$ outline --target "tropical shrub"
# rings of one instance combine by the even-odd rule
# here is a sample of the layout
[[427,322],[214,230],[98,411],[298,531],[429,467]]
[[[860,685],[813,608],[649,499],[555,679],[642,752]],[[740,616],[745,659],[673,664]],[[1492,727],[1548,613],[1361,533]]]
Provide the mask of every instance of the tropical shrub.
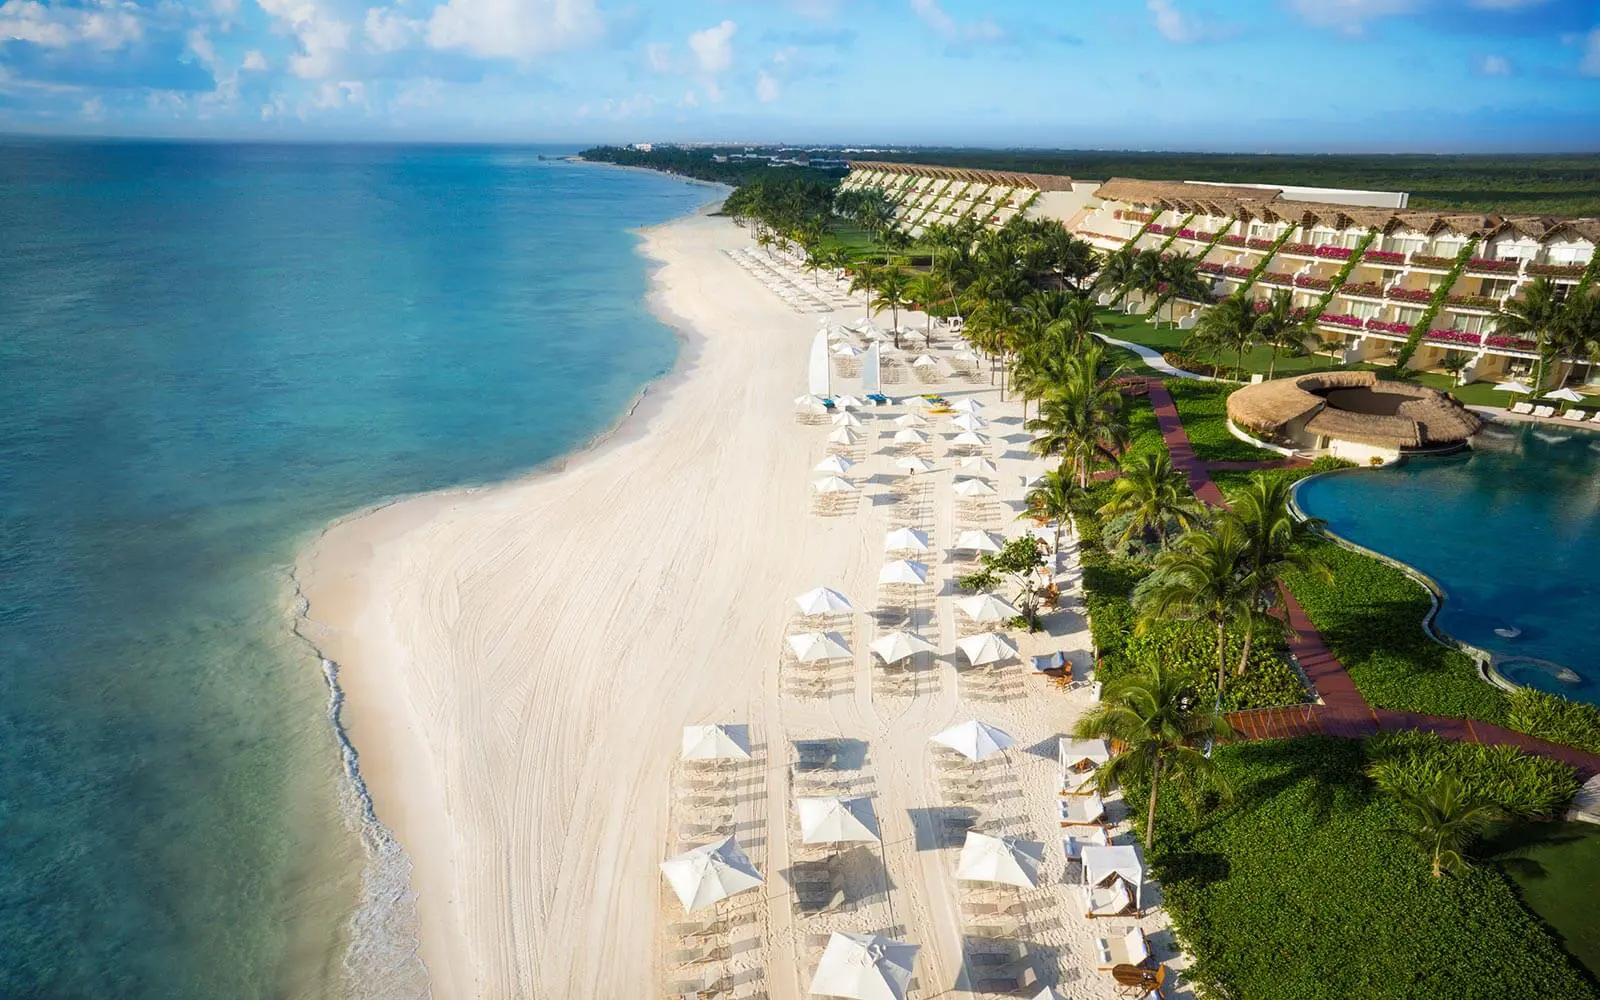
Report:
[[1383,734],[1368,739],[1368,749],[1372,762],[1367,771],[1382,790],[1394,795],[1417,793],[1436,784],[1444,775],[1455,775],[1470,796],[1489,802],[1508,815],[1529,820],[1561,815],[1579,786],[1574,768],[1561,762],[1525,754],[1513,747],[1448,742],[1433,734],[1413,731]]
[[[1196,689],[1209,704],[1216,696],[1215,640],[1211,627],[1204,622],[1172,622],[1134,633],[1125,640],[1120,660],[1107,671],[1111,678],[1126,670],[1140,670],[1155,662],[1191,675]],[[1301,704],[1309,697],[1287,657],[1283,639],[1265,634],[1258,628],[1245,677],[1228,676],[1221,704],[1225,711],[1231,711]],[[1229,634],[1225,648],[1230,667],[1240,659],[1242,635]]]
[[1505,723],[1512,728],[1546,740],[1579,748],[1594,753],[1600,753],[1600,707],[1567,699],[1557,695],[1529,688],[1520,688],[1506,696],[1509,706]]

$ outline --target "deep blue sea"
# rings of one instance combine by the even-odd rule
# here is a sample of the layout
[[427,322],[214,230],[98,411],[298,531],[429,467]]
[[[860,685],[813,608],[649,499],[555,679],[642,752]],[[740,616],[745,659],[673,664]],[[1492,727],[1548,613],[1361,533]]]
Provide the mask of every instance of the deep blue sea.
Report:
[[714,197],[714,191],[643,173],[539,160],[535,149],[0,142],[0,998],[232,999],[350,995],[348,979],[390,959],[353,929],[367,857],[328,713],[329,691],[318,663],[290,634],[288,569],[296,550],[333,518],[397,494],[503,478],[572,449],[613,422],[642,385],[673,365],[676,337],[646,311],[647,268],[628,229],[680,216]]
[[[1326,519],[1334,533],[1412,565],[1437,581],[1446,595],[1437,623],[1452,636],[1500,655],[1546,661],[1566,670],[1526,662],[1509,664],[1503,671],[1516,681],[1600,704],[1600,514],[1600,434],[1550,424],[1507,427],[1491,425],[1475,438],[1473,451],[1443,458],[1417,458],[1388,469],[1343,472],[1310,480],[1301,486],[1297,497],[1306,513]],[[1500,636],[1495,629],[1517,630],[1515,637]]]

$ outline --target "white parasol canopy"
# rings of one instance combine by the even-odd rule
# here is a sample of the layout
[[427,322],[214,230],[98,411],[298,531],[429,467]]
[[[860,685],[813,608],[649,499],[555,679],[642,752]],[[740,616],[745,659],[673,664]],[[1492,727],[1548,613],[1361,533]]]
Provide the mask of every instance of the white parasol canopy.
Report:
[[1042,844],[1023,841],[1010,837],[996,837],[969,830],[958,861],[955,877],[961,880],[1000,883],[1026,888],[1036,887],[1038,883],[1038,870],[1042,860]]
[[860,440],[860,436],[848,426],[840,426],[828,434],[827,439],[828,443],[837,444],[854,445]]
[[997,494],[995,488],[985,481],[973,478],[974,479],[964,479],[954,484],[953,489],[956,494],[967,497],[991,496]]
[[1064,736],[1058,738],[1058,760],[1063,770],[1074,770],[1082,766],[1097,767],[1110,761],[1110,752],[1107,742],[1103,739],[1076,740]]
[[987,458],[979,456],[973,456],[961,460],[957,465],[963,470],[974,475],[997,475],[998,469],[994,462]]
[[1003,636],[995,633],[982,633],[957,640],[956,645],[974,667],[1003,661],[1017,655],[1017,647]]
[[988,426],[988,422],[981,417],[971,413],[962,413],[952,418],[951,424],[965,431],[977,431]]
[[796,808],[802,835],[802,842],[806,844],[858,842],[876,842],[880,840],[870,799],[863,797],[846,798],[838,797],[802,797],[796,799]]
[[924,638],[914,633],[903,631],[896,631],[885,634],[872,642],[869,648],[887,663],[895,663],[913,656],[918,652],[935,652],[935,647]]
[[836,406],[845,409],[859,408],[865,405],[864,401],[855,396],[847,394],[836,398],[835,401]]
[[970,529],[960,533],[953,547],[959,551],[999,552],[1005,543],[1003,538],[991,532],[975,529]]
[[1585,397],[1571,388],[1564,387],[1544,394],[1541,398],[1549,400],[1557,400],[1572,403],[1576,403],[1584,401]]
[[977,720],[971,720],[951,727],[931,737],[931,741],[955,750],[971,760],[980,761],[1014,744],[1013,738],[1003,731]]
[[816,492],[820,494],[836,494],[856,492],[857,488],[846,480],[836,476],[831,476],[814,481],[813,486]]
[[835,633],[812,632],[789,635],[786,640],[800,662],[817,662],[829,660],[850,658],[852,654],[844,644],[842,637]]
[[895,444],[922,444],[928,441],[927,435],[912,428],[904,428],[894,433],[893,440]]
[[840,357],[857,357],[863,353],[861,350],[848,343],[839,343],[833,349],[833,354]]
[[730,896],[763,885],[764,879],[730,835],[721,841],[696,848],[663,862],[660,867],[669,883],[688,913],[703,908]]
[[1506,392],[1514,394],[1531,395],[1533,391],[1532,387],[1520,381],[1512,380],[1496,384],[1493,388],[1494,391]]
[[819,462],[813,467],[814,471],[828,472],[841,475],[849,470],[855,464],[851,460],[840,456],[832,455]]
[[951,443],[954,445],[980,447],[985,447],[989,444],[988,439],[972,431],[964,431],[953,438]]
[[806,615],[838,614],[853,611],[852,605],[842,594],[829,588],[818,587],[797,596],[793,599],[802,613]]
[[897,418],[893,422],[899,427],[922,427],[927,426],[928,422],[925,418],[918,414],[914,413],[908,413]]
[[839,427],[857,428],[862,426],[863,424],[859,417],[847,410],[833,415],[832,422],[834,426]]
[[1142,889],[1144,869],[1136,848],[1129,846],[1084,846],[1080,853],[1084,871],[1084,883],[1090,887],[1106,885],[1115,877],[1121,879],[1133,889],[1136,908],[1142,909]]
[[806,411],[816,413],[827,413],[827,405],[822,397],[807,394],[797,397],[794,401],[797,408]]
[[824,951],[810,985],[809,994],[863,1000],[904,1000],[919,947],[874,935],[833,932]]
[[877,581],[882,584],[925,584],[927,580],[927,566],[917,561],[899,560],[883,565]]
[[978,594],[957,602],[958,607],[970,620],[982,622],[1006,621],[1019,616],[1020,611],[1008,602],[991,594]]
[[897,458],[894,464],[898,467],[913,472],[926,472],[933,468],[932,463],[913,455]]
[[748,744],[747,727],[714,724],[706,725],[686,726],[683,731],[681,756],[685,760],[748,759],[751,755]]
[[929,548],[927,535],[922,531],[912,528],[903,527],[892,530],[885,535],[884,551],[910,550],[919,551],[925,551]]
[[[984,408],[983,404],[972,398],[965,397],[954,403],[952,408],[963,413],[980,413]],[[977,355],[970,355],[975,358]]]
[[938,363],[936,359],[931,356],[926,354],[922,354],[915,358],[911,363],[913,367],[937,367]]

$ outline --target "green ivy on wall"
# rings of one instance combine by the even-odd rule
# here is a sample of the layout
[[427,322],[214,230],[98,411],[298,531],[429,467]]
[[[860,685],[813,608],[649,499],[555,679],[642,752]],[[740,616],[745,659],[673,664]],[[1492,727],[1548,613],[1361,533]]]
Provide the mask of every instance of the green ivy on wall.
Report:
[[1314,324],[1323,313],[1335,295],[1362,259],[1366,251],[1379,234],[1376,228],[1369,230],[1359,242],[1343,266],[1335,276],[1329,288],[1321,296],[1306,316],[1305,322],[1307,326]]
[[1290,226],[1272,244],[1269,250],[1265,252],[1261,261],[1255,266],[1239,288],[1229,298],[1236,298],[1242,297],[1248,293],[1258,278],[1268,267],[1283,244],[1296,232],[1298,227]]
[[1469,239],[1457,256],[1452,267],[1433,294],[1418,321],[1414,323],[1406,341],[1396,356],[1396,371],[1405,368],[1428,331],[1434,318],[1446,302],[1451,291],[1470,259],[1478,243],[1478,237]]

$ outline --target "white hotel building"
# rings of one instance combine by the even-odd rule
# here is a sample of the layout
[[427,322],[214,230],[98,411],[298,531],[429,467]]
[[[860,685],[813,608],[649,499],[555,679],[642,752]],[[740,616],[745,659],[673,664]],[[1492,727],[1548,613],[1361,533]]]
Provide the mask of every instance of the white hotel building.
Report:
[[[1428,321],[1409,365],[1422,370],[1437,369],[1453,351],[1469,356],[1461,381],[1492,380],[1528,374],[1538,356],[1532,343],[1495,333],[1493,314],[1538,275],[1574,289],[1583,279],[1600,241],[1600,220],[1409,210],[1406,193],[1115,179],[1099,184],[1058,176],[856,161],[844,186],[881,188],[895,201],[898,224],[915,236],[927,225],[969,218],[997,227],[1016,214],[1059,219],[1078,236],[1107,253],[1127,246],[1195,256],[1220,298],[1249,283],[1249,294],[1263,300],[1279,289],[1290,291],[1296,304],[1315,314],[1316,350],[1344,361],[1382,363],[1407,342],[1418,323]],[[1600,366],[1575,357],[1561,375],[1581,386],[1600,390]],[[1182,327],[1190,326],[1205,304],[1179,300],[1171,317]]]

